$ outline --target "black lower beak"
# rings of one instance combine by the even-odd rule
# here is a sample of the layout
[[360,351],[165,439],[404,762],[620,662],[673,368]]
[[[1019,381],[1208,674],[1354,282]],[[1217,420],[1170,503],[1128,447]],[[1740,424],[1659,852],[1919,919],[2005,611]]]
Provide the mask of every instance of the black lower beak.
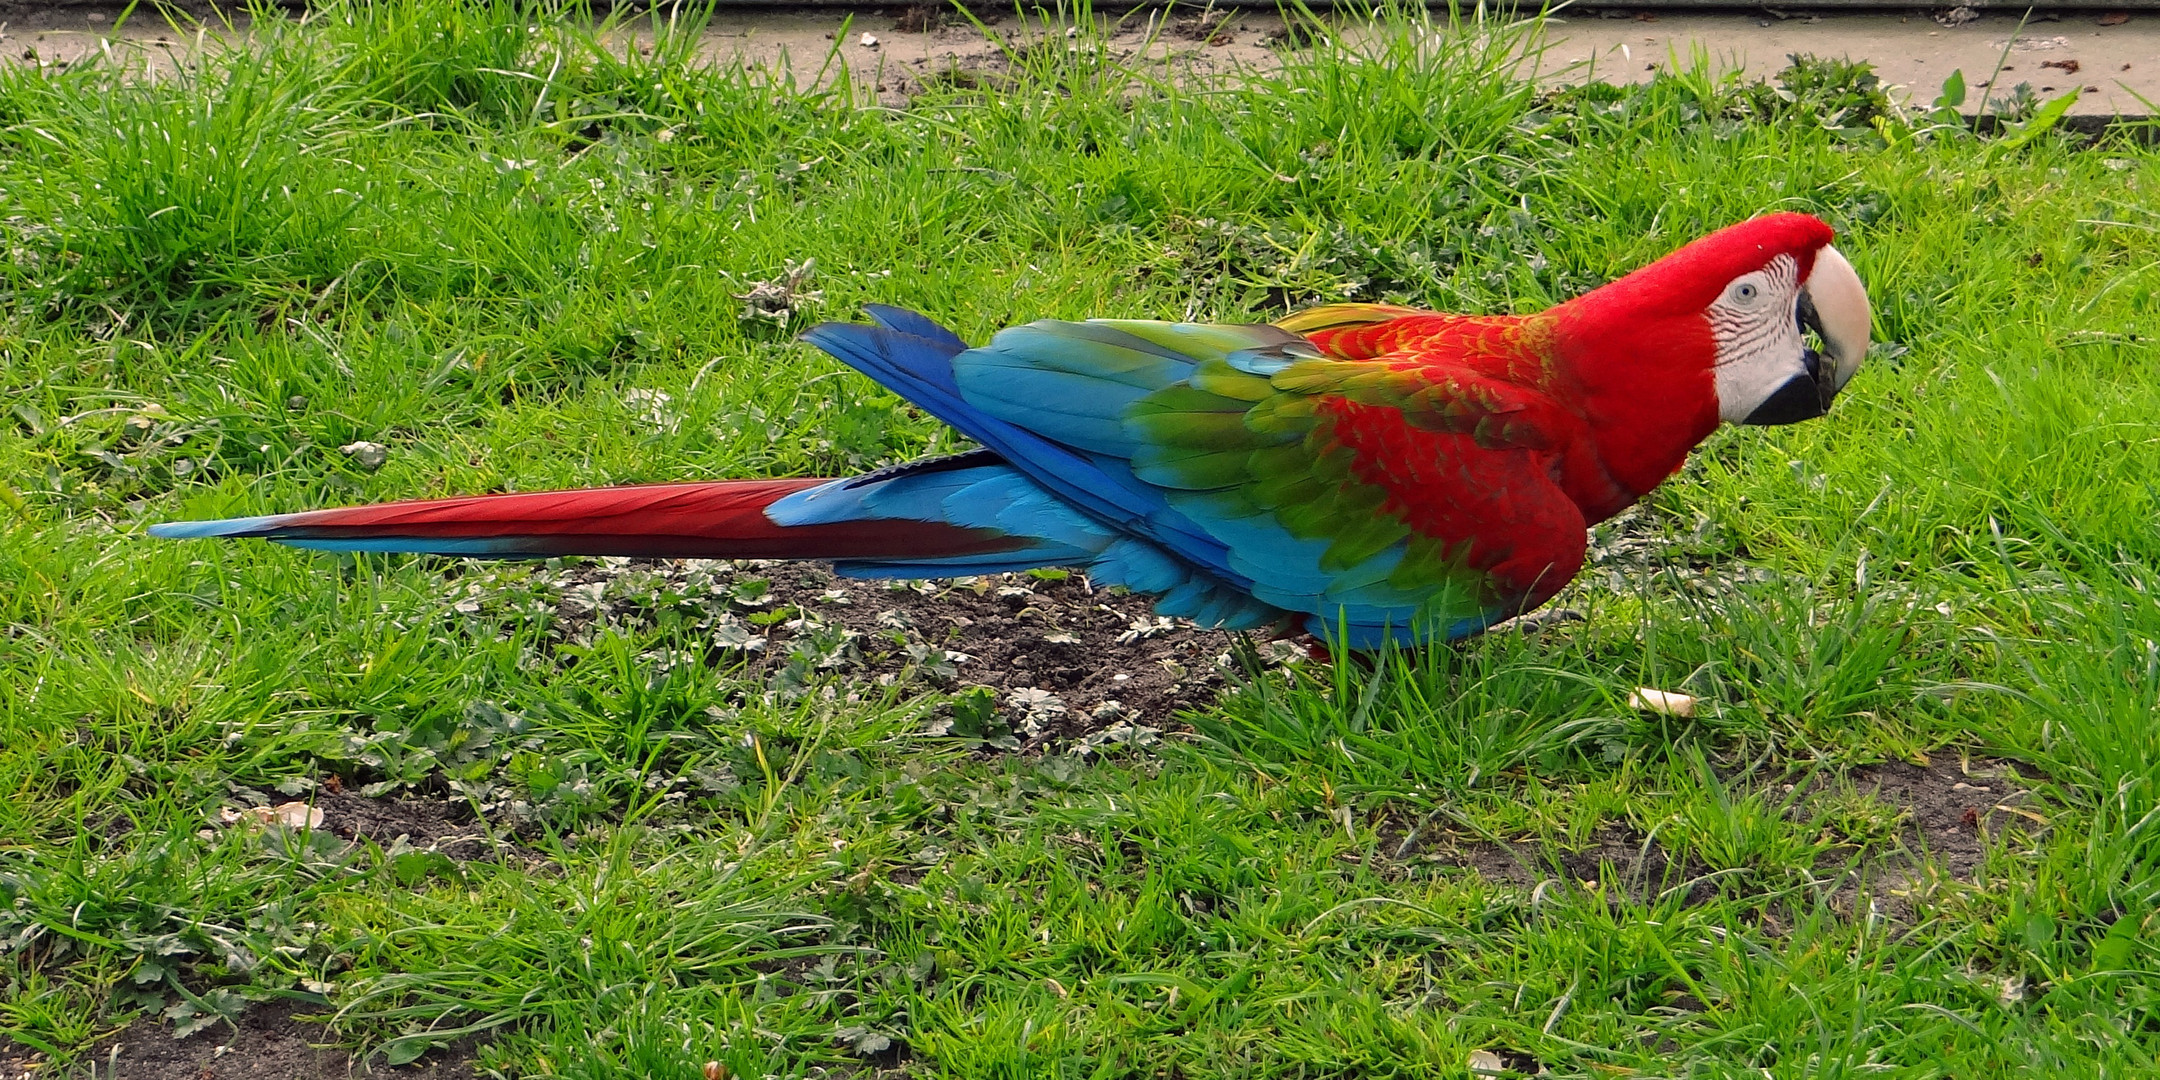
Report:
[[[1746,424],[1764,426],[1788,424],[1821,417],[1826,414],[1836,394],[1836,389],[1823,380],[1823,357],[1815,348],[1804,348],[1801,358],[1806,374],[1793,376],[1759,405],[1745,420]],[[1798,301],[1796,314],[1803,333],[1810,331],[1822,335],[1822,323],[1811,299],[1804,292]]]
[[1795,375],[1764,400],[1745,420],[1746,424],[1764,426],[1788,424],[1824,416],[1828,407],[1827,396],[1818,381],[1819,359],[1812,349],[1805,354],[1809,374]]

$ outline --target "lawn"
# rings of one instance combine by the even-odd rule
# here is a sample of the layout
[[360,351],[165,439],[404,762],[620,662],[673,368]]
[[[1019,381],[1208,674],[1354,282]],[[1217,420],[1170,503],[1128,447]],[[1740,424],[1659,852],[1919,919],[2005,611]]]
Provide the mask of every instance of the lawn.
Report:
[[[257,22],[246,46],[146,78],[125,56],[0,75],[0,1061],[42,1078],[101,1067],[108,1045],[206,1059],[270,1017],[370,1060],[499,1077],[1449,1077],[1477,1068],[1575,1077],[2150,1076],[2160,1069],[2160,325],[2160,160],[2133,126],[2094,139],[2012,122],[1987,135],[1885,104],[1860,71],[1815,63],[1779,92],[1681,66],[1644,87],[1561,90],[1522,77],[1522,31],[1384,20],[1357,45],[1286,46],[1279,69],[1238,79],[1192,78],[1059,32],[989,68],[925,80],[899,108],[801,56],[793,78],[700,60],[689,32],[625,54],[581,24],[499,3],[388,0]],[[1532,311],[1612,278],[1720,225],[1778,208],[1822,215],[1872,291],[1882,346],[1825,421],[1720,433],[1634,515],[1597,530],[1594,564],[1556,604],[1584,617],[1365,664],[1288,663],[1226,635],[1135,625],[1126,646],[1162,639],[1176,703],[1122,716],[1026,695],[936,625],[939,604],[1095,602],[1057,574],[890,593],[757,567],[334,557],[262,545],[151,541],[147,523],[449,493],[858,470],[954,445],[938,424],[792,338],[873,301],[917,307],[974,339],[1035,316],[1261,320],[1321,299],[1389,300],[1469,312]],[[1689,719],[1630,710],[1638,685],[1699,696]],[[793,293],[749,312],[741,296],[815,262]]]

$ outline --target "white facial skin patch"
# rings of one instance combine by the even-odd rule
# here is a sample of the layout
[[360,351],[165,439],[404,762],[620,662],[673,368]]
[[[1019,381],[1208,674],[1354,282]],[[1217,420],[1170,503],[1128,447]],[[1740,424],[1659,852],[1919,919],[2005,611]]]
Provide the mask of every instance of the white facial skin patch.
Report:
[[1762,269],[1735,278],[1706,312],[1718,348],[1714,374],[1721,419],[1740,423],[1792,378],[1808,374],[1802,358],[1805,347],[1796,312],[1800,291],[1796,258],[1781,253]]

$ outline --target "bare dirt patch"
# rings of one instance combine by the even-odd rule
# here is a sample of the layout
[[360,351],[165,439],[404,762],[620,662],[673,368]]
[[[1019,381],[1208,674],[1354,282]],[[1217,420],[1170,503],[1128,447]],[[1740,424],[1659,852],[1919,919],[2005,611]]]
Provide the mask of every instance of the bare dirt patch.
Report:
[[1938,755],[1925,766],[1898,761],[1857,768],[1850,775],[1858,791],[1903,811],[1907,818],[1901,840],[1908,850],[1925,853],[1954,878],[1968,878],[1981,863],[1988,847],[1988,835],[2018,814],[2030,792],[2016,770],[2031,771],[2030,766],[2013,767],[2010,762],[1974,760],[1965,762]]
[[1119,724],[1174,728],[1178,711],[1207,705],[1223,688],[1231,635],[1156,616],[1148,598],[1090,586],[1084,576],[997,575],[948,581],[896,582],[841,579],[819,564],[609,560],[549,571],[536,583],[554,602],[553,636],[566,641],[586,640],[606,626],[645,623],[673,616],[712,644],[700,660],[714,665],[743,664],[743,673],[783,694],[826,671],[877,685],[916,680],[940,692],[987,686],[1023,744],[1081,739]]
[[1581,882],[1599,881],[1602,869],[1609,865],[1619,873],[1629,892],[1640,897],[1653,894],[1670,881],[1675,869],[1671,856],[1655,841],[1645,847],[1644,837],[1625,827],[1609,826],[1598,829],[1587,846],[1573,851],[1548,850],[1531,841],[1512,844],[1483,841],[1458,842],[1443,853],[1452,863],[1475,870],[1484,878],[1527,889],[1553,879]]
[[454,799],[410,795],[374,798],[347,791],[318,793],[314,805],[324,814],[321,828],[347,841],[368,840],[388,848],[401,838],[414,849],[437,851],[460,860],[473,860],[501,854],[502,845],[475,817],[467,804]]
[[297,1018],[315,1013],[317,1007],[279,1001],[253,1006],[234,1024],[219,1024],[186,1039],[173,1039],[171,1028],[157,1018],[145,1016],[96,1046],[69,1075],[85,1078],[123,1077],[127,1080],[312,1080],[349,1077],[394,1076],[402,1080],[463,1080],[479,1076],[472,1065],[469,1046],[433,1052],[413,1064],[395,1069],[354,1059],[346,1050],[326,1045],[331,1039],[322,1025]]
[[1177,37],[1213,46],[1226,46],[1236,41],[1237,16],[1235,12],[1220,12],[1210,7],[1189,15],[1173,19],[1168,25],[1169,31]]
[[[1837,902],[1853,906],[1865,894],[1880,901],[1881,913],[1897,919],[1910,912],[1905,896],[1923,888],[1929,878],[1970,879],[1987,854],[1990,834],[2019,816],[2030,789],[2010,763],[1939,756],[1924,765],[1896,762],[1863,766],[1817,779],[1792,799],[1788,814],[1795,820],[1814,820],[1817,800],[1856,795],[1876,802],[1897,814],[1894,841],[1872,846],[1853,875],[1845,865],[1855,848],[1834,848],[1818,863],[1818,872],[1850,875],[1837,892]],[[1427,822],[1423,827],[1396,830],[1389,839],[1396,861],[1428,851],[1434,861],[1473,870],[1489,880],[1532,889],[1549,882],[1591,882],[1606,878],[1636,899],[1648,899],[1670,889],[1686,887],[1690,903],[1706,902],[1717,892],[1706,865],[1668,850],[1657,838],[1621,823],[1601,826],[1582,847],[1564,849],[1534,842],[1509,843],[1460,837]]]

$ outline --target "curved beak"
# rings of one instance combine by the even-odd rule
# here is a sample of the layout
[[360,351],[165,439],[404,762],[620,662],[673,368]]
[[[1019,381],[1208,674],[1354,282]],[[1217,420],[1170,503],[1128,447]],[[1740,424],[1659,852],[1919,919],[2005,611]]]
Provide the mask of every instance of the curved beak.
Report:
[[1865,289],[1849,261],[1831,245],[1819,249],[1812,270],[1798,297],[1797,316],[1803,332],[1813,331],[1823,343],[1823,350],[1805,349],[1802,358],[1807,374],[1795,377],[1761,403],[1745,422],[1760,425],[1792,423],[1825,415],[1835,398],[1859,369],[1870,346],[1871,310]]
[[1803,327],[1815,330],[1825,344],[1824,358],[1828,363],[1818,376],[1824,409],[1859,370],[1870,346],[1871,310],[1866,291],[1850,263],[1832,245],[1821,249],[1799,300]]

